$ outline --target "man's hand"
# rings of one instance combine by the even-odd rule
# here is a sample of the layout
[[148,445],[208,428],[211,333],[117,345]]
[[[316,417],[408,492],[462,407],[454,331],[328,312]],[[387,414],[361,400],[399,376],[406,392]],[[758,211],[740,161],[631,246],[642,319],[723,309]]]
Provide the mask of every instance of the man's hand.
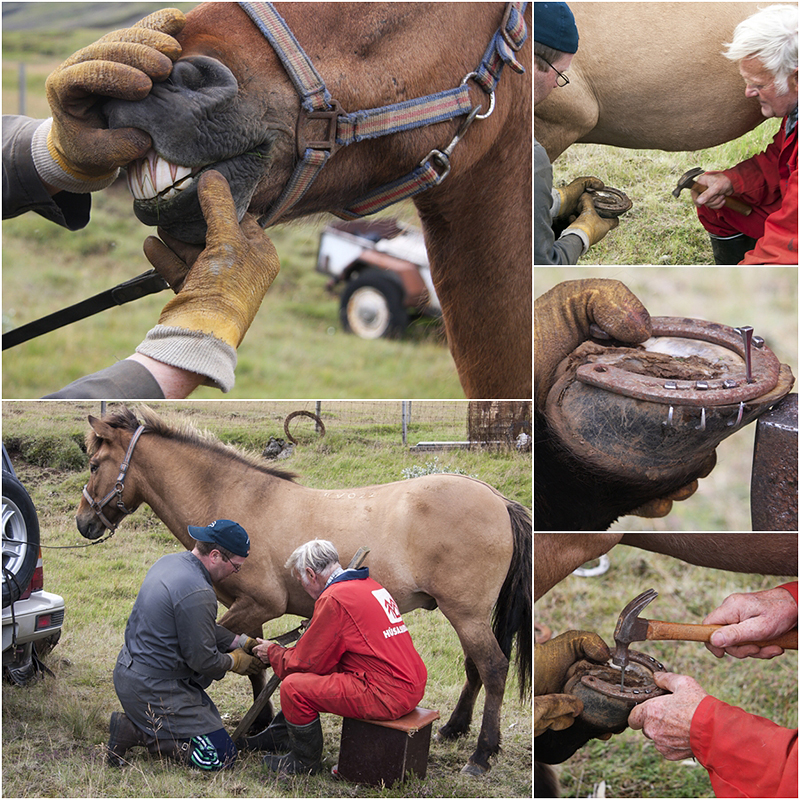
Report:
[[241,648],[237,648],[228,654],[233,659],[233,663],[230,669],[235,673],[248,676],[257,674],[265,668],[264,665],[260,659],[248,654]]
[[567,219],[577,213],[578,202],[581,197],[589,188],[597,190],[605,188],[602,179],[590,176],[577,178],[564,187],[555,189],[560,199],[560,206],[557,214],[553,220],[558,220]]
[[563,232],[580,231],[586,235],[590,247],[602,240],[609,231],[617,227],[619,223],[619,218],[603,218],[599,216],[595,209],[592,197],[589,193],[584,193],[579,198],[576,209],[579,215]]
[[550,729],[560,731],[572,726],[575,719],[583,710],[583,703],[581,699],[573,695],[565,694],[549,694],[534,697],[534,735],[539,736],[545,731]]
[[534,334],[535,392],[537,410],[543,412],[558,364],[583,342],[593,337],[590,328],[593,323],[609,336],[622,342],[637,343],[645,341],[651,334],[650,314],[638,298],[621,282],[608,279],[585,279],[563,282],[535,300],[534,308],[535,326]]
[[569,631],[541,645],[535,645],[535,692],[535,696],[562,693],[568,669],[576,662],[585,659],[599,663],[605,663],[610,657],[610,652],[606,644],[597,634],[583,631]]
[[259,658],[265,666],[269,666],[270,664],[268,653],[269,642],[258,637],[257,641],[257,645],[252,648],[253,655]]
[[[167,364],[207,376],[211,384],[228,391],[233,387],[236,350],[253,320],[269,287],[278,273],[280,266],[274,246],[253,217],[246,214],[240,225],[227,181],[220,173],[210,170],[201,175],[198,186],[198,196],[208,227],[206,245],[181,285],[180,278],[189,268],[176,252],[154,237],[149,237],[145,244],[145,255],[171,285],[181,287],[179,293],[163,309],[157,325],[138,348],[137,352]],[[194,255],[196,248],[188,248],[183,256]]]
[[246,653],[253,656],[253,649],[258,643],[257,639],[250,637],[245,634],[240,634],[238,641],[238,647],[242,649]]
[[719,209],[723,207],[725,202],[726,197],[733,194],[734,188],[730,179],[721,172],[712,172],[704,173],[696,177],[694,182],[709,187],[700,194],[692,188],[692,197],[695,205],[700,206],[704,205],[712,209]]
[[178,9],[163,9],[145,18],[132,27],[110,33],[70,57],[49,76],[46,83],[47,96],[52,112],[52,126],[48,121],[38,129],[33,142],[34,161],[42,180],[54,188],[77,192],[94,191],[107,185],[116,177],[117,168],[143,156],[151,146],[150,135],[135,128],[109,130],[101,110],[103,98],[110,97],[133,101],[145,99],[155,82],[163,81],[170,75],[174,61],[181,55],[181,48],[175,37],[185,25],[185,16]]
[[[776,645],[760,647],[752,642],[774,638],[796,627],[798,620],[798,606],[791,594],[783,587],[747,594],[734,594],[727,597],[721,605],[703,620],[703,624],[720,624],[726,626],[712,634],[711,641],[705,645],[714,655],[721,658],[726,653],[737,658],[751,657],[769,659],[782,654],[784,649]],[[739,642],[751,642],[742,646]]]
[[690,738],[691,720],[699,704],[707,694],[695,680],[687,676],[671,673],[659,673],[654,673],[654,681],[659,687],[669,690],[672,694],[654,698],[634,707],[630,713],[628,723],[632,729],[641,730],[647,738],[652,739],[659,753],[667,759],[675,761],[691,757]]

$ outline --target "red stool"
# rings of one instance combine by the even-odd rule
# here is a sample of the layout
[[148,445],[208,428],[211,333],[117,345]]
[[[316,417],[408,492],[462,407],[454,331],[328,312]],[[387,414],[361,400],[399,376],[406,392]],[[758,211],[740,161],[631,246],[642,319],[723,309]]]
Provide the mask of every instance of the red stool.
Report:
[[412,772],[419,778],[426,777],[432,723],[441,717],[437,711],[418,707],[398,720],[380,721],[343,718],[338,767],[334,768],[339,776],[350,782],[389,786],[398,781],[403,781],[408,773]]

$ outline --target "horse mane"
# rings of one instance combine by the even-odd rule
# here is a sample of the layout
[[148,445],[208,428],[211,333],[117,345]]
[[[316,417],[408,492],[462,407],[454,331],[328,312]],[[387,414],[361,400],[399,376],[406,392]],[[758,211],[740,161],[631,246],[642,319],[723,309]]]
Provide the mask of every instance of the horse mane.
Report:
[[[169,423],[163,419],[150,407],[142,406],[138,411],[138,415],[126,407],[103,417],[102,421],[111,427],[134,433],[141,423],[144,427],[143,434],[149,433],[178,442],[190,444],[196,447],[212,452],[216,455],[232,461],[236,461],[270,476],[283,480],[294,481],[297,476],[293,473],[268,466],[261,456],[224,443],[208,430],[201,431],[189,422]],[[87,453],[91,458],[101,445],[102,439],[91,429],[86,438]]]

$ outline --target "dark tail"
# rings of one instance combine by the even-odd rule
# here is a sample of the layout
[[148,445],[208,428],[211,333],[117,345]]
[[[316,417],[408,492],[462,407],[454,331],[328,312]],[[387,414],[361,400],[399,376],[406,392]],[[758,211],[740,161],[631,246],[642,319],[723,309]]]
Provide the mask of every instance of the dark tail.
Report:
[[504,655],[510,660],[512,648],[516,637],[516,656],[521,700],[526,701],[530,693],[532,672],[532,529],[530,513],[521,504],[507,500],[507,507],[511,523],[514,546],[511,564],[494,608],[492,624],[494,634]]

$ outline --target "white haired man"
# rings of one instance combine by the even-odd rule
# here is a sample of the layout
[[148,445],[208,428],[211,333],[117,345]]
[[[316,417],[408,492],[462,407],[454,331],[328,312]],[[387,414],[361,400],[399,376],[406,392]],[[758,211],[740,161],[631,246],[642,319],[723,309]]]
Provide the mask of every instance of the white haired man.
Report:
[[287,648],[261,640],[252,652],[273,667],[274,674],[282,680],[280,691],[281,711],[261,742],[249,741],[250,746],[271,746],[289,753],[267,755],[264,760],[266,767],[283,775],[318,772],[321,768],[323,741],[319,712],[326,712],[357,719],[391,720],[399,718],[413,710],[423,697],[427,678],[426,668],[415,648],[395,602],[387,590],[371,578],[367,567],[343,570],[336,549],[330,541],[316,539],[302,545],[293,552],[286,564],[315,603],[311,624],[295,647]]
[[[764,117],[784,117],[780,129],[766,150],[727,170],[706,172],[695,180],[709,188],[698,194],[693,192],[700,222],[710,235],[716,264],[797,264],[798,202],[797,145],[798,90],[798,65],[797,56],[798,30],[797,7],[792,5],[774,5],[760,10],[738,25],[724,55],[739,63],[739,70],[746,84],[745,96],[758,99]],[[723,206],[726,197],[734,194],[754,208],[748,217]]]

